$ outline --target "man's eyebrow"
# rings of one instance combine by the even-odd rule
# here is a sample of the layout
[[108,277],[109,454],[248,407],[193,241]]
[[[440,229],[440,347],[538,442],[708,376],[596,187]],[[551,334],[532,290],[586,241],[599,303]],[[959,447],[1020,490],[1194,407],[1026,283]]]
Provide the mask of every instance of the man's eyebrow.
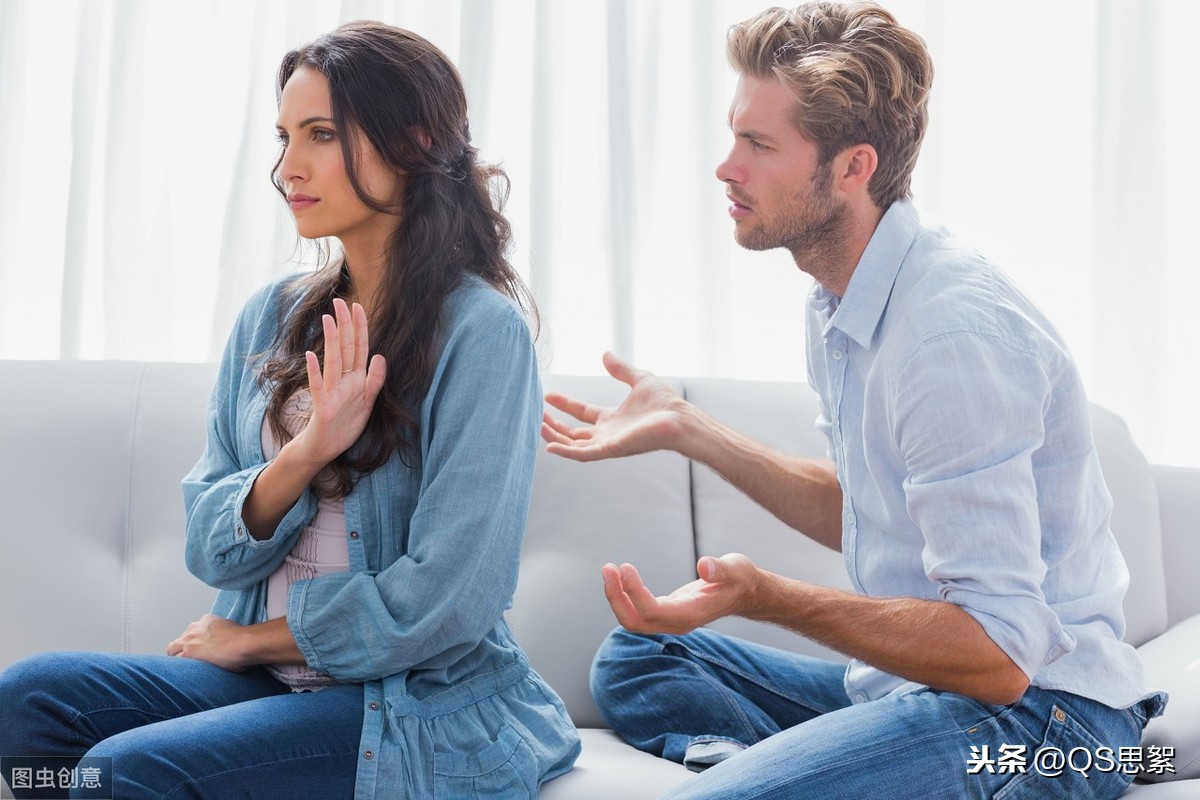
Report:
[[[313,116],[305,119],[298,124],[297,128],[302,129],[317,122],[333,122],[332,118],[321,116]],[[276,128],[280,130],[284,129],[282,125],[278,121],[276,124]]]
[[752,129],[746,129],[735,131],[735,136],[757,141],[774,142],[774,137],[760,131]]

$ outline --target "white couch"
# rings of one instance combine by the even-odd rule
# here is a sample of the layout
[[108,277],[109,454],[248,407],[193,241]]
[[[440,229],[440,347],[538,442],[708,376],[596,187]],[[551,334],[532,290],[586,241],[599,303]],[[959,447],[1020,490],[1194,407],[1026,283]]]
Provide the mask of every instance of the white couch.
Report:
[[[0,362],[0,497],[9,519],[0,542],[0,670],[25,655],[53,648],[156,652],[208,607],[214,592],[186,573],[182,557],[183,506],[178,482],[200,453],[205,405],[215,365],[117,362]],[[542,787],[547,800],[654,797],[691,775],[679,766],[636,752],[609,733],[588,692],[587,675],[593,652],[614,621],[602,595],[599,568],[604,561],[635,562],[652,589],[665,592],[693,578],[698,555],[741,551],[777,573],[847,587],[840,556],[787,529],[708,470],[673,454],[656,453],[619,461],[579,464],[542,454],[539,459],[519,586],[510,615],[511,625],[536,667],[563,697],[583,736],[584,750],[574,771]],[[1119,418],[1094,407],[1094,429],[1106,478],[1114,497],[1113,527],[1131,568],[1127,638],[1143,651],[1151,683],[1173,695],[1166,714],[1151,724],[1144,743],[1176,747],[1174,782],[1136,785],[1125,796],[1141,800],[1200,798],[1200,503],[1200,470],[1147,465]],[[793,453],[822,453],[825,449],[813,426],[815,398],[804,385],[686,378],[675,383],[691,401],[751,436]],[[814,654],[834,655],[786,631],[741,620],[723,620],[716,628],[778,646]],[[546,387],[604,404],[619,400],[623,388],[609,379],[547,376]]]

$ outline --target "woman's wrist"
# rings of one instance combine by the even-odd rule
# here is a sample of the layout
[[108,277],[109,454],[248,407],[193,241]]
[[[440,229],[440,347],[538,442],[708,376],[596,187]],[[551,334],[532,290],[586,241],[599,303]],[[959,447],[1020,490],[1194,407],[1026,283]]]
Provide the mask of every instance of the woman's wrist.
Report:
[[315,452],[302,431],[299,435],[285,443],[276,458],[276,462],[282,462],[281,466],[301,476],[306,476],[305,485],[311,482],[333,459]]

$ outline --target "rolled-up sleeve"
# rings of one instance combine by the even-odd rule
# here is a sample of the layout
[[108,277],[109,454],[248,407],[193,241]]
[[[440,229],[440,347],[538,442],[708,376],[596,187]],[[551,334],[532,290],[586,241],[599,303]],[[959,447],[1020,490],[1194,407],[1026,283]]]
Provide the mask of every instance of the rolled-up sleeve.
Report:
[[520,552],[529,503],[542,404],[535,351],[525,322],[511,306],[492,303],[483,315],[477,314],[448,332],[431,388],[423,404],[420,494],[408,526],[408,548],[383,571],[333,574],[295,583],[290,591],[287,622],[309,665],[343,681],[369,681],[412,668],[441,668],[452,664],[478,645],[500,619],[515,590]]
[[892,397],[894,434],[907,468],[904,490],[908,514],[924,536],[923,565],[940,598],[963,608],[1031,679],[1040,668],[1071,652],[1075,643],[1047,602],[1041,588],[1047,569],[1042,554],[1038,499],[1032,460],[1045,438],[1044,419],[1050,400],[1051,377],[1037,355],[991,335],[969,332],[939,334],[921,343],[899,370]]

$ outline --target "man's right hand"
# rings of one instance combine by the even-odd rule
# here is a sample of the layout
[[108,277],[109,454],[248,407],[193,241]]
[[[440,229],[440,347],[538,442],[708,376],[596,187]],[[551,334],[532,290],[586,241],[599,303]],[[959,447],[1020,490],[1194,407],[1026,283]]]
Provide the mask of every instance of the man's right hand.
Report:
[[602,358],[608,373],[631,387],[630,394],[616,408],[595,406],[553,392],[544,397],[548,404],[585,423],[585,427],[572,427],[546,413],[543,420],[542,436],[548,443],[547,452],[580,461],[588,461],[632,455],[661,449],[680,450],[683,429],[682,413],[689,405],[666,382],[649,372],[637,369],[608,351]]

